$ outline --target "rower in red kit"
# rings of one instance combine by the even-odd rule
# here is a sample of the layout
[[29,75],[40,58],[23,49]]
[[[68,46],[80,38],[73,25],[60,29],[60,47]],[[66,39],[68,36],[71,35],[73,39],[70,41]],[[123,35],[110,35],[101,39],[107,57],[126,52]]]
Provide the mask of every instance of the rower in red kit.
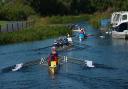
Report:
[[58,54],[55,47],[52,47],[51,52],[51,53],[48,57],[48,65],[50,66],[51,65],[51,61],[56,61],[56,64],[58,64],[58,58],[59,60]]

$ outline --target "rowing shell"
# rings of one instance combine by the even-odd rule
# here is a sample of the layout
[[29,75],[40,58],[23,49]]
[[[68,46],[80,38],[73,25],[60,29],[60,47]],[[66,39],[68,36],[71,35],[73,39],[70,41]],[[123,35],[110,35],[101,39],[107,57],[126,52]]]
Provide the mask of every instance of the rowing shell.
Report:
[[[93,61],[85,60],[79,60],[79,58],[76,58],[64,56],[60,56],[59,59],[58,66],[55,61],[52,61],[50,67],[47,62],[47,58],[43,58],[31,61],[24,63],[19,63],[15,65],[10,66],[0,69],[2,73],[6,73],[12,71],[17,71],[23,68],[27,68],[27,67],[40,64],[44,66],[48,67],[48,69],[50,72],[50,73],[54,75],[55,74],[56,74],[59,69],[60,66],[68,62],[69,63],[73,63],[88,66],[86,67],[91,67],[92,68],[96,66],[94,64],[93,66]],[[104,65],[103,67],[105,68]],[[108,68],[110,67],[105,67]]]
[[74,46],[71,44],[69,46],[65,46],[56,48],[58,52],[59,51],[66,50],[71,48],[72,47]]

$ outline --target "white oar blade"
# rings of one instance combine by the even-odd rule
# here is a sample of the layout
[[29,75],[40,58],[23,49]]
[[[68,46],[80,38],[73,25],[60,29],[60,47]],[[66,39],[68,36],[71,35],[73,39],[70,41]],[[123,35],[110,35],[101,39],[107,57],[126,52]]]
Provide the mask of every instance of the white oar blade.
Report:
[[86,61],[86,63],[87,67],[91,67],[92,68],[96,66],[94,66],[92,61]]
[[19,63],[21,64],[16,64],[15,68],[13,69],[12,70],[12,71],[16,71],[22,68],[23,67],[23,63]]
[[75,32],[80,32],[80,30],[72,30]]

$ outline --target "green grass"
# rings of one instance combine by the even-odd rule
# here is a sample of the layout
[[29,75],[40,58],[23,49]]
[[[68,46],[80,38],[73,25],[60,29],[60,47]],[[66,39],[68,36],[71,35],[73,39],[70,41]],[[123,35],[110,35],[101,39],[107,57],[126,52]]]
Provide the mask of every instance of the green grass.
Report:
[[[101,19],[110,17],[110,14],[101,13],[97,13],[93,15],[88,15],[87,13],[87,15],[71,16],[60,16],[44,17],[37,17],[35,18],[34,16],[35,20],[35,26],[32,28],[22,30],[17,32],[1,33],[0,34],[0,44],[6,44],[20,42],[30,41],[41,40],[49,38],[58,37],[56,36],[67,35],[65,34],[70,33],[72,34],[71,30],[65,26],[66,24],[71,23],[83,21],[89,21],[94,27],[99,28],[100,25],[99,24]],[[2,26],[7,22],[2,21],[0,21],[0,23]]]
[[66,24],[78,22],[83,21],[87,21],[91,24],[96,28],[99,28],[100,26],[100,20],[103,19],[110,18],[111,16],[110,17],[111,13],[105,13],[107,12],[102,13],[98,12],[100,13],[88,14],[84,14],[77,16],[53,16],[49,17],[41,18],[39,22],[42,22],[39,24],[43,25],[42,24],[46,25],[49,24]]
[[41,26],[39,27],[31,28],[17,32],[3,33],[0,34],[0,44],[4,44],[13,43],[20,42],[31,41],[40,40],[48,38],[51,38],[63,35],[66,35],[67,33],[71,33],[71,30],[68,30],[66,27],[62,26]]
[[5,21],[0,21],[0,25],[3,26],[8,22]]
[[86,15],[72,16],[54,16],[48,17],[44,17],[40,19],[41,21],[39,22],[42,22],[44,24],[67,24],[76,22],[85,21],[89,20],[89,16],[87,13]]

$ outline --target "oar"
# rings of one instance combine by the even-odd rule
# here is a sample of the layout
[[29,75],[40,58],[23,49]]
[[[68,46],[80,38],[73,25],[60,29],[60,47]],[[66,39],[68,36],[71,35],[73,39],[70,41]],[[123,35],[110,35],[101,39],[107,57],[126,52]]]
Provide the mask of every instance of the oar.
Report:
[[31,61],[24,63],[20,63],[10,66],[6,67],[1,69],[1,72],[4,73],[12,71],[17,71],[23,68],[25,68],[31,66],[40,64],[46,66],[47,66],[47,59],[46,58],[43,58],[39,59]]
[[86,46],[86,47],[90,45],[88,45],[83,43],[77,42],[73,42],[73,45],[78,46],[78,45],[82,46]]
[[93,34],[88,34],[85,36],[89,37],[96,36]]
[[[87,34],[86,37],[89,37],[96,36],[96,34]],[[73,35],[70,37],[79,37],[79,35]]]
[[[13,71],[17,71],[22,69],[28,67],[41,64],[41,65],[46,66],[48,66],[47,59],[46,57],[43,58],[34,60],[27,62],[23,63],[19,63],[14,65],[3,68],[1,70],[2,73],[7,73]],[[62,62],[61,60],[59,61]],[[61,59],[61,57],[59,58]]]
[[74,32],[80,32],[80,30],[71,30]]
[[86,66],[87,67],[91,68],[95,67],[95,64],[94,66],[93,61],[87,60],[81,60],[78,58],[76,58],[64,56],[64,61],[71,63],[73,63]]
[[32,51],[36,51],[48,48],[53,46],[54,45],[50,45],[48,46],[35,49],[37,48],[33,49],[25,50],[23,50],[10,52],[6,52],[0,53],[0,55],[11,54],[23,52]]
[[78,64],[79,65],[83,65],[81,66],[88,68],[86,67],[91,68],[97,68],[108,69],[111,70],[109,69],[113,70],[118,68],[114,68],[104,64],[99,64],[94,62],[90,60],[83,59],[70,57],[64,56],[64,61],[70,63]]
[[36,51],[48,48],[54,46],[52,45],[44,47],[41,48],[33,49],[30,51]]

